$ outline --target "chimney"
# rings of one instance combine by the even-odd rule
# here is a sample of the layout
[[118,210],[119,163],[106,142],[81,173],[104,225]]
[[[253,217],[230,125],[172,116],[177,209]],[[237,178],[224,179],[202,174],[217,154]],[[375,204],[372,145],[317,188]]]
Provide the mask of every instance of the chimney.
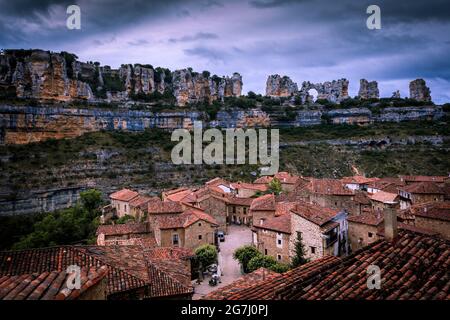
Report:
[[386,241],[392,242],[396,238],[398,233],[397,222],[397,215],[396,210],[391,206],[389,206],[385,209],[384,214],[384,234]]

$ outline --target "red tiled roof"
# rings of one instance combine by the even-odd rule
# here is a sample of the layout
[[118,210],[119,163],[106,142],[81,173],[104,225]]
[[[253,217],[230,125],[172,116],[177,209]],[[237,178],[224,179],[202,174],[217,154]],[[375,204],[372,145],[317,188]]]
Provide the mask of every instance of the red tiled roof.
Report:
[[84,267],[80,269],[80,289],[70,289],[66,286],[70,275],[66,270],[60,271],[47,271],[39,274],[39,273],[17,275],[12,275],[0,276],[0,300],[72,300],[76,299],[81,295],[94,286],[107,276],[109,269],[105,266],[99,267]]
[[192,190],[184,188],[180,188],[180,189],[173,190],[165,194],[165,200],[167,200],[175,202],[188,202],[188,203],[197,201],[196,200],[195,194]]
[[325,256],[325,257],[315,260],[299,267],[288,271],[282,274],[278,274],[264,281],[257,282],[253,285],[247,288],[235,290],[222,296],[218,295],[213,296],[214,299],[234,300],[271,300],[280,299],[277,295],[277,291],[288,285],[298,282],[301,283],[307,278],[313,275],[321,274],[321,270],[326,270],[326,268],[338,264],[341,260],[340,258],[332,256]]
[[409,193],[416,194],[444,194],[444,193],[443,189],[433,182],[419,182],[421,183],[416,183],[405,186],[399,189],[401,190]]
[[274,175],[274,178],[278,179],[282,184],[295,184],[299,179],[299,177],[297,176],[291,175],[290,173],[286,172],[279,172]]
[[447,176],[400,176],[400,179],[406,182],[406,183],[417,182],[431,182],[442,183],[449,179],[449,177]]
[[365,213],[360,215],[356,215],[347,217],[347,220],[350,222],[374,226],[377,226],[383,223],[384,219],[384,214],[380,211],[375,211],[377,212],[371,211],[373,212]]
[[248,206],[250,207],[255,198],[244,198],[232,196],[228,196],[228,203],[230,204],[244,206]]
[[126,202],[130,201],[139,195],[138,192],[132,190],[126,189],[122,189],[122,190],[112,193],[109,197],[114,200],[124,201]]
[[412,206],[410,209],[415,216],[419,216],[434,219],[450,221],[450,202],[431,202],[433,203],[428,203],[417,206]]
[[391,204],[397,201],[399,196],[398,194],[386,192],[384,191],[379,191],[373,194],[369,194],[369,198],[374,201]]
[[312,179],[307,186],[308,190],[314,193],[326,195],[353,195],[354,191],[347,189],[341,181],[332,179]]
[[268,186],[263,184],[256,184],[241,182],[237,182],[239,183],[232,183],[231,186],[235,189],[245,189],[258,191],[263,192],[268,190]]
[[[317,260],[282,274],[278,277],[228,296],[227,300],[244,299],[310,300],[440,300],[450,300],[449,290],[450,286],[450,276],[448,271],[450,266],[450,242],[437,237],[414,233],[410,231],[400,230],[398,236],[394,242],[379,240],[357,251],[344,259],[321,263]],[[367,273],[369,265],[377,265],[381,270],[382,280],[380,289],[369,289],[367,285]],[[314,267],[308,272],[308,268],[312,263]]]
[[[60,246],[58,247],[32,249],[17,251],[8,251],[0,252],[0,276],[7,275],[19,275],[36,273],[41,274],[54,271],[60,272],[66,270],[69,265],[77,265],[82,268],[95,267],[99,268],[105,264],[108,268],[108,278],[107,296],[121,292],[145,287],[146,283],[139,278],[120,268],[115,265],[111,265],[86,251],[86,247],[82,246]],[[99,249],[105,247],[95,247]]]
[[276,203],[276,207],[275,216],[279,216],[285,214],[289,214],[292,209],[296,207],[297,203],[296,202],[292,202],[284,201],[282,202],[278,202]]
[[266,281],[274,278],[280,275],[279,274],[268,269],[264,268],[260,268],[252,272],[244,275],[230,284],[211,292],[203,297],[203,299],[208,300],[222,300],[227,299],[228,296],[235,294],[243,290],[254,286],[262,281]]
[[263,229],[279,232],[287,234],[291,234],[291,217],[290,213],[286,213],[281,215],[272,217],[266,219],[262,225],[256,225],[258,224],[253,225],[254,228],[258,228]]
[[276,210],[275,201],[275,196],[272,194],[267,194],[254,199],[250,207],[250,210],[257,211],[274,211]]
[[211,225],[218,226],[217,221],[213,217],[201,210],[196,208],[188,208],[182,213],[178,215],[174,216],[161,217],[158,221],[158,227],[161,229],[184,228],[188,227],[194,223],[201,220],[210,223]]
[[319,226],[323,226],[324,224],[328,222],[338,214],[338,211],[327,208],[322,207],[304,202],[298,202],[295,208],[291,211]]
[[274,177],[268,176],[263,176],[259,178],[254,181],[254,184],[267,184],[271,182],[273,178]]
[[118,235],[137,234],[146,233],[148,232],[147,227],[145,223],[126,223],[126,224],[104,225],[100,225],[97,229],[97,235],[102,234],[107,235],[105,236],[112,235]]
[[353,202],[354,200],[357,203],[365,205],[369,205],[370,203],[369,197],[368,197],[367,193],[363,192],[356,192]]
[[373,181],[377,181],[379,179],[377,178],[367,178],[363,176],[359,175],[354,175],[356,176],[346,177],[345,177],[340,180],[344,183],[349,184],[365,184],[369,183]]
[[157,201],[161,200],[157,197],[150,197],[138,195],[139,196],[130,201],[130,207],[143,207],[147,208],[148,207],[147,204],[151,201]]
[[181,204],[179,202],[167,201],[156,201],[154,202],[150,202],[148,205],[148,213],[151,214],[160,214],[175,213],[179,213],[183,212],[183,208]]

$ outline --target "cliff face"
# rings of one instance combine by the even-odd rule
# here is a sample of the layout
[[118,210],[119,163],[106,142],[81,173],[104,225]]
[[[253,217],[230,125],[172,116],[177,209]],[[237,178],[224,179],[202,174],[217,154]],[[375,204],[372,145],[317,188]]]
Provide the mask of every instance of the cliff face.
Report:
[[410,93],[410,98],[419,101],[431,102],[431,93],[430,89],[426,86],[426,84],[425,80],[421,79],[417,79],[412,81],[411,81],[409,85]]
[[292,81],[289,77],[285,76],[281,77],[280,75],[276,74],[269,76],[266,82],[266,95],[274,97],[288,97],[298,93],[298,85]]
[[360,82],[360,87],[358,95],[361,99],[374,99],[372,98],[378,99],[379,97],[379,93],[378,84],[375,80],[370,82],[365,79],[361,79]]
[[210,77],[209,72],[197,73],[189,69],[178,70],[173,72],[163,68],[155,68],[150,65],[132,64],[124,64],[118,69],[112,69],[108,66],[102,66],[98,63],[85,63],[78,61],[75,55],[64,52],[56,53],[40,50],[6,50],[0,57],[0,86],[3,91],[13,92],[15,97],[45,100],[65,101],[78,100],[114,101],[121,102],[133,99],[137,96],[142,97],[148,97],[156,92],[166,96],[173,96],[180,107],[189,103],[204,102],[211,103],[216,100],[231,96],[240,96],[242,91],[242,78],[237,72],[230,77]]
[[327,81],[323,83],[313,83],[306,81],[302,83],[302,87],[299,94],[300,94],[303,103],[312,102],[312,97],[309,92],[309,90],[314,89],[318,92],[317,99],[326,100],[331,101],[329,102],[339,103],[343,100],[349,98],[348,91],[349,81],[346,79],[338,79],[340,80]]

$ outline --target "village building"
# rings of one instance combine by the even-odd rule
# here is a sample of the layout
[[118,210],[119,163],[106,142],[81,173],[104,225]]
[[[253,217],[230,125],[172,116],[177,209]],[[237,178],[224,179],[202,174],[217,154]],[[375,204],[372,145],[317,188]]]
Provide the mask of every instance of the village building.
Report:
[[131,215],[131,213],[130,202],[134,199],[138,197],[139,197],[139,193],[135,191],[127,189],[123,189],[113,193],[109,196],[112,208],[114,208],[116,214],[118,218],[122,217],[126,215]]
[[367,190],[368,186],[368,184],[379,179],[375,178],[367,178],[363,176],[359,175],[354,175],[356,176],[349,177],[345,177],[341,179],[342,182],[345,186],[347,188],[354,191],[355,190]]
[[400,201],[400,209],[406,209],[412,205],[417,204],[431,202],[440,202],[444,201],[445,197],[445,193],[443,188],[434,182],[420,182],[407,185],[399,189]]
[[269,189],[268,185],[264,184],[257,184],[249,183],[240,182],[236,183],[232,183],[231,185],[234,190],[236,190],[236,194],[238,197],[245,198],[249,198],[254,196],[258,194],[261,194],[265,192]]
[[130,204],[130,214],[134,219],[134,220],[138,222],[142,221],[143,222],[146,220],[148,205],[149,202],[154,201],[159,201],[161,200],[157,197],[150,197],[139,195],[137,195],[139,196],[130,201],[129,206]]
[[150,229],[149,224],[144,222],[145,223],[130,223],[110,225],[100,225],[97,229],[97,245],[101,246],[110,245],[134,245],[142,242],[142,239],[148,245],[152,243],[156,246],[156,243],[154,237],[153,230]]
[[[320,299],[349,300],[447,300],[450,281],[447,267],[450,263],[450,246],[448,241],[432,235],[427,235],[408,230],[396,230],[395,225],[388,222],[395,220],[395,215],[387,219],[384,229],[386,237],[375,242],[343,259],[327,256],[310,262],[281,274],[269,277],[264,280],[256,280],[253,286],[246,285],[242,286],[230,284],[226,293],[222,295],[211,293],[209,297],[226,300],[316,300]],[[381,286],[375,290],[367,284],[368,266],[379,266],[382,277]]]
[[382,211],[390,207],[394,207],[396,209],[400,208],[399,201],[400,196],[396,193],[392,193],[383,191],[380,191],[373,194],[369,194],[368,196],[370,200],[371,204],[373,210],[378,211]]
[[267,194],[257,198],[251,203],[250,210],[250,214],[252,218],[252,222],[253,226],[258,225],[263,225],[265,221],[269,218],[273,217],[275,215],[276,207],[275,196],[272,194]]
[[241,225],[242,224],[248,226],[252,226],[253,218],[250,213],[250,209],[252,202],[256,199],[252,198],[242,198],[233,196],[229,196],[226,204],[227,206],[227,214],[230,223]]

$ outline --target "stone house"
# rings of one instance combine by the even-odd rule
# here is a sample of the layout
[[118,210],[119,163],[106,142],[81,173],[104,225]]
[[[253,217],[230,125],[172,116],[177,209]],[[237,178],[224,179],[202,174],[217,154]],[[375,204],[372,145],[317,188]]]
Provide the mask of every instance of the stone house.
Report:
[[356,176],[349,177],[345,177],[341,179],[342,183],[346,186],[345,187],[351,190],[367,190],[368,184],[373,181],[375,181],[378,179],[374,178],[367,178],[363,176],[359,175],[354,175]]
[[227,205],[228,203],[228,195],[225,193],[219,193],[215,191],[208,187],[200,189],[195,192],[196,200],[196,204],[205,212],[210,215],[214,218],[218,225],[218,230],[227,233],[227,225],[229,222]]
[[154,238],[153,230],[150,229],[148,223],[125,223],[127,224],[104,225],[100,225],[97,229],[97,245],[101,246],[110,245],[134,245],[141,242],[142,238],[147,243],[152,243],[156,245]]
[[274,178],[278,179],[281,183],[282,189],[285,192],[291,192],[294,188],[300,178],[300,177],[291,174],[287,172],[279,172],[274,175]]
[[190,208],[175,217],[164,217],[158,220],[158,224],[156,227],[159,231],[156,236],[156,241],[159,246],[168,247],[180,247],[194,250],[201,245],[208,244],[215,245],[215,237],[218,224],[211,216],[196,208]]
[[255,199],[253,198],[242,198],[233,196],[229,196],[227,204],[227,214],[230,223],[241,224],[248,225],[246,226],[251,226],[253,220],[250,214],[250,207],[252,203]]
[[399,194],[382,191],[380,191],[373,194],[369,194],[368,196],[370,200],[371,204],[373,210],[378,211],[382,211],[390,207],[392,207],[396,209],[399,209],[400,205],[399,204],[399,200],[400,196],[398,195]]
[[146,215],[147,215],[148,203],[152,201],[159,201],[161,200],[157,197],[150,197],[140,195],[129,202],[130,210],[130,215],[134,217],[136,222],[145,221]]
[[373,211],[359,215],[347,217],[348,223],[348,233],[349,243],[352,252],[362,248],[378,240],[380,236],[377,234],[379,226],[383,225],[383,212],[376,210],[378,211]]
[[131,211],[130,206],[130,202],[139,196],[139,193],[135,191],[127,189],[123,189],[113,193],[109,196],[111,203],[112,207],[114,208],[116,213],[119,218],[124,216],[126,215],[130,215]]
[[339,256],[347,253],[348,238],[347,213],[335,209],[325,208],[307,203],[299,202],[292,210],[291,229],[291,233],[290,246],[290,255],[293,256],[295,252],[295,244],[297,239],[298,233],[301,233],[303,243],[306,250],[306,257],[313,261],[326,255],[330,255]]
[[275,196],[272,194],[267,194],[257,198],[252,201],[250,208],[250,215],[252,218],[252,226],[259,225],[263,225],[265,220],[274,216],[275,215],[276,207]]
[[232,183],[231,186],[235,191],[236,189],[236,195],[239,197],[245,198],[249,198],[254,196],[258,193],[262,193],[267,191],[269,187],[265,184],[258,184],[239,182],[237,183]]
[[403,187],[399,188],[400,202],[400,209],[406,209],[412,205],[417,204],[431,202],[440,202],[444,201],[445,197],[445,193],[443,188],[434,182],[420,182],[407,185]]

